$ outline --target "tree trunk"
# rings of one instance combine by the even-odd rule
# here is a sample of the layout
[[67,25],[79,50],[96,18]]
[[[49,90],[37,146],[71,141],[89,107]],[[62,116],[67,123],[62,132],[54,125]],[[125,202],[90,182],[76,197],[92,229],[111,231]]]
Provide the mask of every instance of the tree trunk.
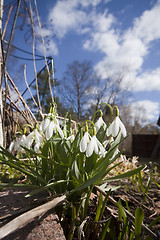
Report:
[[2,65],[3,61],[2,50],[2,44],[1,46],[2,42],[1,43],[2,39],[2,24],[3,8],[3,1],[5,0],[0,0],[0,146],[3,146],[3,129],[2,125],[3,115],[3,108],[2,93]]

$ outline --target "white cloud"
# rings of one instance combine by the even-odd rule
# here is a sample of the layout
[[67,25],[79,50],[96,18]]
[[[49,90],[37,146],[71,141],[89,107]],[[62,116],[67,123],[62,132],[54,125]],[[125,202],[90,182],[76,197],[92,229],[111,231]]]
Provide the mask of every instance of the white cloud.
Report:
[[155,69],[154,70],[142,73],[142,74],[135,78],[134,84],[132,86],[132,90],[137,92],[140,91],[149,91],[156,90],[160,91],[160,67]]
[[160,21],[160,1],[157,1],[157,4],[150,10],[144,12],[140,18],[135,19],[134,27],[133,30],[133,34],[134,34],[141,39],[146,43],[150,43],[152,41],[160,38],[160,29],[159,25]]
[[[153,71],[140,74],[142,70],[145,57],[149,55],[151,43],[156,40],[160,40],[160,29],[159,25],[160,19],[160,0],[149,10],[144,11],[141,16],[134,19],[132,26],[125,31],[124,32],[114,15],[110,13],[108,9],[106,9],[102,12],[98,12],[97,5],[109,2],[110,0],[103,1],[101,0],[59,0],[50,11],[48,18],[48,20],[52,19],[50,26],[50,30],[43,33],[51,36],[51,33],[55,34],[57,38],[61,39],[70,31],[74,31],[79,34],[88,34],[87,39],[84,40],[83,45],[83,49],[91,51],[97,51],[103,53],[104,55],[103,59],[95,66],[96,71],[103,77],[113,77],[123,69],[127,69],[127,73],[124,79],[124,85],[131,81],[134,83],[130,90],[138,91],[159,89],[158,80],[159,68]],[[58,55],[58,49],[54,41],[50,43],[51,51]],[[149,81],[152,82],[152,86],[150,87]]]
[[58,55],[58,49],[56,43],[52,40],[53,41],[49,41],[44,47],[43,43],[39,43],[37,47],[38,49],[43,55],[46,54],[46,56],[50,56],[54,55],[52,56]]
[[[150,122],[154,122],[152,121],[156,122],[157,121],[159,116],[160,104],[159,102],[155,102],[148,100],[143,100],[141,101],[137,101],[133,103],[131,103],[131,106],[133,117],[135,116],[136,117],[138,112],[139,117],[141,114],[142,116],[142,118],[147,119],[145,120],[149,123]],[[140,111],[141,108],[141,113]]]
[[[133,23],[133,26],[124,32],[121,31],[121,29],[115,30],[114,25],[116,21],[113,15],[109,14],[97,14],[97,18],[95,15],[95,20],[96,24],[93,24],[94,28],[90,37],[84,44],[83,47],[88,50],[93,51],[98,50],[105,54],[104,58],[96,64],[95,69],[104,77],[113,76],[117,73],[123,68],[127,69],[128,73],[128,78],[126,75],[124,84],[131,81],[135,84],[134,91],[152,90],[159,89],[158,82],[158,78],[159,70],[154,71],[150,74],[147,73],[140,76],[139,75],[143,65],[145,57],[149,54],[150,44],[155,40],[160,39],[160,30],[159,26],[160,18],[160,1],[158,1],[156,5],[150,10],[145,11],[140,17],[135,19]],[[152,87],[149,88],[150,84],[148,85],[149,81],[149,77],[152,83]],[[98,25],[104,27],[97,27]]]
[[72,1],[73,0],[63,0],[61,1],[57,1],[57,2],[53,9],[52,8],[49,14],[49,17],[52,21],[52,25],[54,33],[55,33],[58,38],[62,38],[69,32],[67,31],[73,30],[79,32],[84,32],[84,29],[89,28],[84,25],[87,25],[89,21],[88,15],[86,11],[84,11],[84,8],[89,6],[91,3],[94,7],[95,6],[100,2],[100,0],[96,0],[92,1],[91,0],[87,1],[83,0],[84,1],[76,0]]

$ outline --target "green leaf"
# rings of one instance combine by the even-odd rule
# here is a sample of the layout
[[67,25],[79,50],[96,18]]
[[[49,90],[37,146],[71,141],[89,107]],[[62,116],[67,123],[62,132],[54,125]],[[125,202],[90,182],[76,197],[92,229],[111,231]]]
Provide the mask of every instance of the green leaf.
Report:
[[100,192],[99,199],[96,212],[95,221],[96,223],[99,219],[99,218],[101,211],[103,201],[103,197],[102,192],[101,194]]
[[78,168],[77,161],[77,159],[75,159],[73,163],[71,168],[71,172],[73,175],[74,176],[75,176],[77,180],[81,180],[82,179],[81,176],[80,172]]
[[120,200],[119,200],[117,204],[118,208],[119,208],[120,214],[119,213],[120,217],[120,220],[122,220],[121,217],[122,216],[125,222],[127,217],[127,216],[125,211]]
[[152,179],[149,175],[147,182],[144,192],[146,195],[148,193],[152,180]]
[[4,183],[0,183],[0,188],[37,188],[37,186],[33,185],[25,184],[21,184],[17,183],[19,184]]
[[106,238],[106,234],[109,229],[110,229],[109,226],[111,222],[112,218],[110,217],[108,221],[103,225],[102,231],[100,235],[99,240],[105,240]]
[[25,196],[27,198],[35,194],[48,189],[48,188],[52,188],[53,186],[67,182],[69,181],[65,180],[61,180],[59,181],[50,183],[42,187],[37,188],[30,193]]
[[[3,162],[7,165],[23,173],[29,177],[31,177],[35,179],[37,179],[41,182],[40,183],[46,184],[45,178],[44,180],[41,176],[42,175],[40,175],[35,171],[32,169],[28,170],[22,166],[20,166],[20,165],[15,162],[17,161],[9,160],[10,159],[4,160],[3,158]],[[0,158],[1,160],[1,156]]]
[[135,169],[122,174],[120,174],[114,177],[109,178],[105,180],[107,182],[115,180],[117,180],[125,178],[131,177],[131,176],[136,174],[144,168],[146,166],[142,166],[140,167]]
[[155,179],[152,179],[155,184],[160,188],[160,183],[159,185]]
[[140,171],[138,174],[139,183],[141,188],[144,194],[144,190],[142,176]]
[[103,215],[104,212],[106,208],[106,204],[109,197],[111,193],[111,188],[109,191],[108,190],[106,195],[104,200],[103,198],[103,202],[100,215],[99,217],[99,221],[102,219]]
[[136,239],[141,239],[141,230],[142,224],[144,217],[144,213],[142,208],[138,207],[136,210],[135,215],[135,235]]

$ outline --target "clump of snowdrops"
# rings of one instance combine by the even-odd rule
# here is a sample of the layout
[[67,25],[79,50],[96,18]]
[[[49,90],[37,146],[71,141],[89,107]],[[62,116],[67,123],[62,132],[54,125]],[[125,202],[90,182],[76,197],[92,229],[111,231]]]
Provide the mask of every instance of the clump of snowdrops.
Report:
[[[123,158],[117,163],[115,163],[116,159],[122,156],[122,152],[118,148],[119,144],[127,135],[126,129],[119,116],[119,111],[117,106],[112,107],[106,103],[106,105],[110,110],[109,122],[106,123],[103,119],[103,112],[99,109],[91,120],[87,120],[76,126],[73,124],[70,116],[62,121],[58,118],[56,106],[52,104],[49,112],[42,121],[36,124],[34,129],[28,134],[24,133],[12,142],[8,150],[1,147],[0,156],[0,163],[6,165],[27,176],[27,181],[23,184],[29,186],[35,189],[26,196],[30,196],[38,192],[46,190],[54,194],[66,194],[69,205],[62,206],[58,213],[64,224],[68,216],[71,218],[69,236],[73,236],[75,231],[75,226],[80,226],[81,222],[86,218],[90,195],[95,185],[100,185],[112,180],[120,179],[125,177],[129,177],[139,172],[143,167],[137,168],[127,172],[111,177],[107,177],[108,173],[123,162]],[[98,119],[93,119],[98,115]]]

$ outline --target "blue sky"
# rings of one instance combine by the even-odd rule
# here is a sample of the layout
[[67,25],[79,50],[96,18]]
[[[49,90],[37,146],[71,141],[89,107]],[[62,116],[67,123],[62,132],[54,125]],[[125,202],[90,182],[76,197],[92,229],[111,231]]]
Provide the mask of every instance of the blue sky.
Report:
[[[54,59],[56,71],[55,76],[61,80],[68,64],[75,60],[83,61],[84,60],[91,60],[94,66],[94,70],[103,77],[115,77],[123,68],[127,69],[123,83],[124,86],[128,85],[133,96],[129,100],[134,113],[135,106],[143,106],[146,110],[146,118],[150,121],[156,124],[160,111],[160,21],[160,0],[59,0],[55,1],[49,0],[47,1],[41,0],[37,2],[41,22],[45,23],[45,27],[39,31],[46,37],[47,35],[50,41],[47,47],[47,55],[51,55]],[[41,53],[43,48],[39,44],[37,47]]]

